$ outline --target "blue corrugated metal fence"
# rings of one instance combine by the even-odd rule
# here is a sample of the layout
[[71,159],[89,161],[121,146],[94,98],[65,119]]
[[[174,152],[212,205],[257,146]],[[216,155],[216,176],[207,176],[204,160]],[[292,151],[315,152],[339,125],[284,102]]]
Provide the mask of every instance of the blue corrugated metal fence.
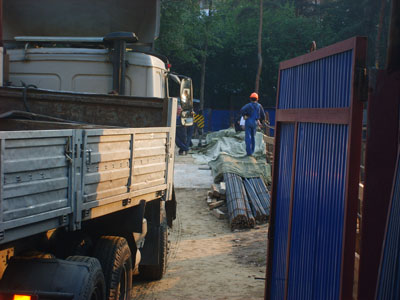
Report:
[[349,294],[349,283],[343,284],[344,261],[352,255],[354,262],[354,248],[344,242],[351,240],[351,229],[356,226],[347,222],[348,216],[357,212],[348,210],[348,201],[357,201],[348,197],[359,184],[348,177],[350,167],[354,170],[350,160],[350,151],[361,143],[353,132],[359,128],[361,133],[361,122],[352,128],[352,117],[360,117],[362,113],[362,105],[357,102],[353,86],[354,66],[358,51],[355,47],[364,47],[364,39],[355,38],[283,63],[280,67],[278,100],[276,114],[276,142],[271,219],[271,230],[268,254],[270,262],[266,292],[266,298],[276,300],[286,299],[305,300],[334,300],[346,298]]

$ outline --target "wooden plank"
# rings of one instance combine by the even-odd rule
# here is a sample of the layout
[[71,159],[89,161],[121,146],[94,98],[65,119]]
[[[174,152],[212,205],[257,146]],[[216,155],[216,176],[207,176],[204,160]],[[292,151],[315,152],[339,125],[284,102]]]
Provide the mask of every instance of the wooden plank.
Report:
[[122,142],[114,142],[106,143],[100,142],[102,143],[97,143],[87,144],[88,148],[92,150],[92,154],[95,154],[105,152],[119,152],[123,150],[129,151],[130,147],[130,141],[124,141]]
[[226,216],[220,209],[216,208],[217,209],[212,210],[212,212],[214,215],[215,216],[219,219],[225,219],[226,217]]
[[132,129],[136,137],[136,134],[140,135],[141,134],[147,133],[151,134],[162,133],[166,133],[170,130],[169,129],[168,127],[149,127],[145,128],[136,128]]
[[158,178],[160,179],[149,180],[145,182],[137,182],[131,185],[131,189],[132,191],[136,191],[152,187],[157,186],[163,184],[165,184],[165,178]]
[[129,159],[131,155],[131,151],[127,150],[123,151],[109,152],[97,153],[93,153],[91,154],[91,158],[92,164],[96,163],[103,162],[120,161],[125,159]]
[[165,172],[163,171],[157,171],[159,172],[154,172],[146,174],[138,175],[136,175],[132,176],[132,181],[133,183],[140,182],[144,182],[147,180],[152,180],[161,178],[165,178]]
[[219,198],[220,194],[218,189],[216,185],[214,184],[212,184],[211,187],[213,197],[218,198]]
[[121,199],[117,201],[109,203],[103,203],[102,205],[94,207],[91,209],[89,218],[91,219],[99,217],[108,214],[125,209],[131,207],[138,205],[141,200],[150,201],[158,198],[156,194],[156,192],[151,192],[149,193],[140,195],[130,198],[130,202],[129,200],[124,206],[124,200],[126,199]]
[[139,166],[134,166],[133,175],[139,175],[153,173],[158,171],[162,171],[166,170],[166,166],[165,162],[163,163],[153,164],[149,165]]
[[[131,191],[131,192],[106,198],[104,199],[87,202],[82,204],[82,209],[90,209],[104,205],[106,205],[117,202],[117,203],[121,203],[121,201],[127,199],[131,199],[135,197],[141,197],[147,194],[154,193],[165,190],[167,186],[166,184],[156,186],[147,188],[136,191]],[[153,200],[157,198],[156,195],[154,198],[149,200]],[[109,213],[111,212],[106,212]]]
[[221,201],[217,201],[214,203],[210,203],[209,205],[209,209],[211,210],[219,207],[225,204],[225,201],[223,200],[219,200]]
[[167,138],[167,133],[165,132],[160,133],[154,132],[156,133],[139,133],[135,134],[135,140],[137,141],[141,140],[145,140],[160,139]]
[[139,158],[135,158],[133,162],[133,165],[137,166],[146,165],[157,163],[167,162],[166,161],[166,155],[160,155],[156,156],[146,157]]
[[116,135],[109,135],[93,136],[89,136],[88,139],[88,144],[99,143],[101,143],[106,142],[104,143],[123,141],[130,141],[130,135],[125,135],[120,134]]
[[132,128],[118,128],[112,129],[104,128],[100,128],[98,129],[89,129],[85,130],[87,136],[100,136],[119,135],[129,135],[133,133],[134,129]]
[[113,189],[108,189],[103,191],[95,192],[97,193],[88,194],[84,196],[84,202],[86,202],[104,199],[110,197],[122,194],[126,194],[127,192],[127,186],[121,186]]
[[90,194],[98,192],[102,192],[108,190],[114,189],[120,187],[127,187],[128,185],[128,177],[127,177],[115,180],[104,181],[99,183],[99,182],[92,183],[90,184],[86,184],[85,187],[84,194]]
[[266,136],[268,135],[263,135],[263,139],[266,144],[270,145],[274,145],[274,139],[275,141],[274,137]]
[[130,168],[125,168],[123,169],[113,170],[97,172],[95,173],[86,173],[85,176],[85,184],[91,184],[115,180],[123,178],[128,178],[130,174],[129,169]]
[[153,147],[161,147],[166,145],[166,137],[162,139],[143,140],[139,140],[135,139],[134,144],[134,150],[139,149]]
[[219,191],[220,195],[225,195],[226,193],[226,186],[225,182],[221,182],[220,184]]
[[166,151],[166,147],[161,147],[159,148],[144,148],[136,150],[134,150],[134,156],[135,158],[146,157],[151,156],[164,155]]
[[129,159],[111,161],[93,162],[93,158],[92,157],[92,162],[90,165],[86,165],[86,172],[89,173],[96,173],[106,171],[116,170],[125,169],[129,169],[130,167],[130,163]]

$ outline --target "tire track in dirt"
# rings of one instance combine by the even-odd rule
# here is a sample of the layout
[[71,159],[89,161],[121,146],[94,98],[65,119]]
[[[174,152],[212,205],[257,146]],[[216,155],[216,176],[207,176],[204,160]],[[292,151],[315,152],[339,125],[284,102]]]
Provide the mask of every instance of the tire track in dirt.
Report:
[[197,299],[263,299],[264,281],[255,278],[265,277],[265,265],[266,249],[267,225],[258,226],[258,229],[231,232],[228,220],[220,220],[210,213],[205,200],[207,193],[207,189],[177,189],[176,193],[178,202],[177,218],[170,236],[170,248],[167,272],[162,280],[155,282],[137,282],[134,287],[133,296],[141,300],[191,300]]

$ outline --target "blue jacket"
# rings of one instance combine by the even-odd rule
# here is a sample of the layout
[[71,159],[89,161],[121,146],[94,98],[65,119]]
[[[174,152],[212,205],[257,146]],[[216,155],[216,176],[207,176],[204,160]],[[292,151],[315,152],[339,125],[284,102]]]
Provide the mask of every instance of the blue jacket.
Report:
[[241,116],[247,116],[247,118],[245,121],[245,127],[250,126],[252,127],[257,125],[256,121],[259,120],[265,120],[265,115],[264,111],[262,107],[259,103],[255,102],[251,102],[242,107],[240,111]]

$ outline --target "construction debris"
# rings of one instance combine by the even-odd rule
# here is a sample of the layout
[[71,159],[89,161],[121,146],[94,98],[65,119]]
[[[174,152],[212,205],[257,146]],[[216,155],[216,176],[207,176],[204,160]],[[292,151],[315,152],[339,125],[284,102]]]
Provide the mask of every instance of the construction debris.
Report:
[[225,182],[221,182],[220,185],[219,191],[220,195],[225,195],[226,193],[226,186]]
[[223,213],[220,209],[216,208],[217,209],[212,210],[212,213],[219,219],[225,219],[226,217],[225,213]]
[[220,197],[220,193],[219,190],[215,184],[212,184],[211,189],[212,187],[212,191],[213,197],[218,198]]
[[211,168],[207,165],[205,166],[203,165],[199,167],[199,170],[211,170]]
[[225,201],[223,200],[219,200],[221,201],[217,201],[213,203],[210,203],[209,205],[209,209],[211,210],[219,207],[225,204]]

